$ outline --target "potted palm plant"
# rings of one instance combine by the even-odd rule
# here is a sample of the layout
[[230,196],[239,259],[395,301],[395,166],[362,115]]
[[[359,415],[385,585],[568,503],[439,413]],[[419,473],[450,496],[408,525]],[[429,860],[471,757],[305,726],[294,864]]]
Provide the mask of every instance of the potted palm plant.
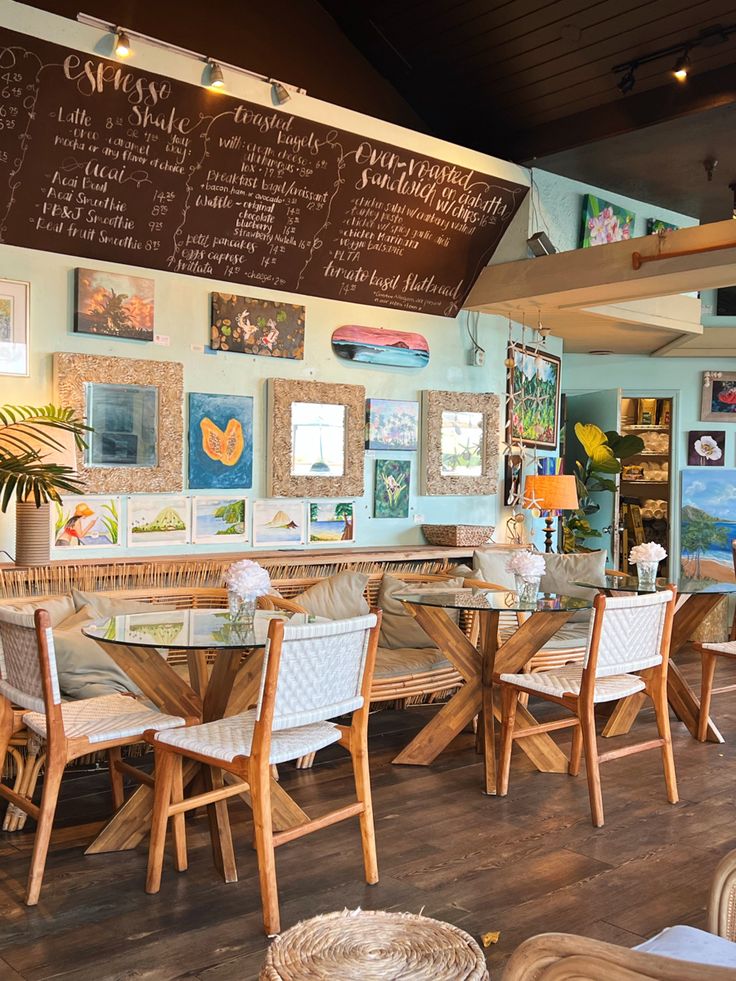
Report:
[[50,558],[50,528],[49,501],[60,502],[60,492],[78,493],[84,489],[76,470],[76,449],[86,447],[84,434],[90,430],[72,409],[47,404],[43,407],[6,405],[0,406],[0,512],[6,512],[12,500],[16,499],[16,565],[46,565]]

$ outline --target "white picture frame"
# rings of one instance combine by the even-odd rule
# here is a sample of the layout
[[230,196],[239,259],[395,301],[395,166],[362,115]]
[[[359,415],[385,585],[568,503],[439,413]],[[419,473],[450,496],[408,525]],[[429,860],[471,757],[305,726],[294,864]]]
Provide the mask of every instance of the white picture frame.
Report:
[[266,549],[294,548],[305,544],[307,532],[307,512],[305,500],[283,499],[257,499],[253,504],[253,524],[252,541],[253,547]]
[[[128,548],[154,547],[191,544],[191,499],[183,495],[136,495],[127,497],[126,539]],[[153,523],[158,523],[162,525],[161,529],[149,530],[142,530],[145,526],[149,526]],[[166,513],[172,510],[176,512],[176,516]],[[168,529],[164,526],[168,524],[173,526]]]
[[26,377],[30,376],[29,359],[30,345],[29,341],[30,327],[30,282],[0,279],[0,375]]
[[127,538],[123,504],[123,497],[116,495],[67,495],[62,498],[61,503],[51,502],[50,513],[50,541],[56,557],[70,557],[99,549],[122,548]]
[[[191,497],[191,536],[192,544],[216,544],[227,545],[249,543],[249,502],[246,496],[235,493],[229,495],[223,493],[218,495],[197,495]],[[229,521],[227,515],[216,515],[221,508],[242,504],[242,520],[236,523],[242,526],[242,531],[231,530],[236,522]],[[222,528],[216,528],[219,523]]]

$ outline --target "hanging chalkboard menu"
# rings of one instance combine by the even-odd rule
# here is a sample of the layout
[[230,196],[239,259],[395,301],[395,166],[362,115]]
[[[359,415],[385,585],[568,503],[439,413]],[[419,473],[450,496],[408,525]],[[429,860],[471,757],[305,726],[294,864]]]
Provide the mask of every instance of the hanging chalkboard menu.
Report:
[[273,109],[242,101],[106,59],[5,30],[0,31],[0,241],[14,245],[189,274],[247,285],[454,317],[480,271],[494,251],[526,193],[525,187]]

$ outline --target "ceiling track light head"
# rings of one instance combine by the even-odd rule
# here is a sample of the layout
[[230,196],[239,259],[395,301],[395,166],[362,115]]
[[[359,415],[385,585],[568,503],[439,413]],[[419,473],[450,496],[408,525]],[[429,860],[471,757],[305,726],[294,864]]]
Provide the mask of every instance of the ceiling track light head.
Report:
[[691,65],[688,53],[688,49],[685,49],[683,53],[677,59],[673,67],[672,72],[675,78],[680,82],[686,82],[691,70]]
[[121,28],[117,28],[115,31],[115,36],[114,51],[117,56],[123,58],[128,57],[131,53],[131,45],[129,37],[126,31]]
[[282,105],[289,101],[291,98],[291,94],[284,84],[275,79],[271,79],[272,98],[275,104]]
[[622,94],[625,95],[632,91],[635,86],[636,82],[635,72],[636,64],[632,64],[627,67],[625,72],[617,83],[617,87]]
[[208,80],[207,84],[210,89],[221,90],[225,87],[224,75],[220,66],[217,62],[209,58],[207,62],[208,76]]

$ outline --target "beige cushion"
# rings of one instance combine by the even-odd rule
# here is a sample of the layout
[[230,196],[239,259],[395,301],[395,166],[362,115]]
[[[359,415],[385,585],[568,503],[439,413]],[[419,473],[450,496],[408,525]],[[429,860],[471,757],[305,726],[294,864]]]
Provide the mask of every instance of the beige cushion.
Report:
[[569,649],[587,651],[590,615],[590,611],[581,611],[586,618],[581,621],[568,620],[540,650],[544,651],[560,651]]
[[369,614],[369,607],[364,595],[369,576],[358,572],[346,570],[324,579],[292,599],[310,613],[331,620],[341,620]]
[[515,578],[513,574],[507,571],[506,566],[511,556],[518,549],[512,548],[492,547],[494,548],[483,548],[475,550],[473,556],[473,571],[477,578],[511,590],[515,589]]
[[410,648],[392,649],[378,646],[374,675],[374,679],[389,679],[409,675],[421,674],[451,667],[450,663],[437,647],[423,648]]
[[32,615],[37,609],[43,609],[48,612],[53,628],[75,612],[75,604],[71,595],[62,595],[56,598],[18,604],[14,603],[3,608],[11,609],[19,613]]
[[[598,590],[571,585],[573,580],[578,580],[604,584],[607,555],[606,549],[585,553],[544,553],[546,570],[541,580],[540,591],[593,600]],[[580,611],[572,615],[570,622],[588,622],[590,618],[590,611]]]
[[60,691],[68,698],[85,699],[114,693],[137,692],[136,686],[105,652],[95,640],[82,634],[82,628],[100,616],[91,605],[87,604],[53,630]]
[[103,618],[135,613],[150,613],[171,612],[176,610],[176,606],[152,603],[138,599],[128,599],[117,596],[112,597],[92,592],[84,592],[73,588],[72,593],[75,607],[77,612],[88,605],[92,606],[96,618]]
[[[377,605],[383,612],[382,624],[379,639],[379,646],[392,649],[413,648],[437,648],[436,644],[418,623],[412,615],[407,612],[400,600],[395,598],[397,593],[408,591],[435,592],[445,592],[463,588],[464,580],[460,577],[441,582],[407,583],[385,573],[382,578],[377,599]],[[453,618],[457,620],[457,611],[446,611],[453,614]]]

